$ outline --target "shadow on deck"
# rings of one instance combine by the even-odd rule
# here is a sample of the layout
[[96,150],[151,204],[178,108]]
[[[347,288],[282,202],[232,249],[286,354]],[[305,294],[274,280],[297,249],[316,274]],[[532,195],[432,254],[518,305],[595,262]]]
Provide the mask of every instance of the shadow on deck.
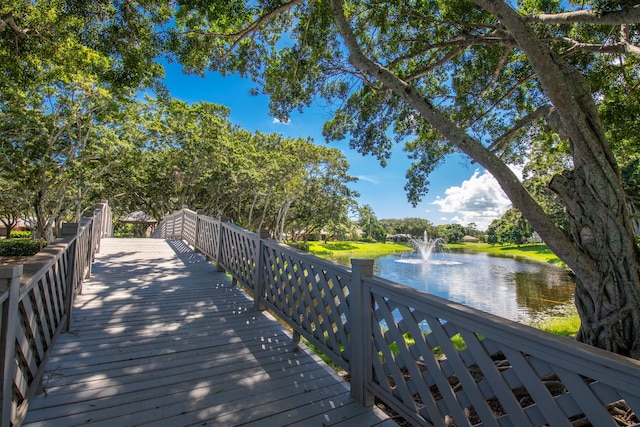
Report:
[[114,426],[166,425],[171,426],[202,425],[230,426],[249,425],[302,425],[306,426],[353,425],[364,426],[396,424],[376,408],[364,408],[350,398],[348,385],[316,356],[305,348],[298,352],[290,352],[291,335],[268,313],[252,311],[253,301],[212,265],[182,242],[151,239],[104,239],[93,267],[93,274],[75,303],[70,332],[59,337],[48,363],[43,382],[44,392],[31,401],[24,425],[77,425],[84,424]]

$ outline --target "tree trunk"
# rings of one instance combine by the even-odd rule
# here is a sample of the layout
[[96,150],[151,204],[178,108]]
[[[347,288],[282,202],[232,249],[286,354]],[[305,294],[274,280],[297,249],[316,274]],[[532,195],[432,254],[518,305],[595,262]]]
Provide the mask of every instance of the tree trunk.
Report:
[[594,101],[581,74],[550,50],[520,16],[508,3],[496,0],[473,0],[479,5],[499,19],[528,58],[548,97],[557,111],[572,145],[574,169],[555,177],[550,186],[564,201],[571,223],[571,230],[560,230],[501,160],[496,157],[477,140],[467,134],[412,87],[363,53],[345,17],[341,0],[332,0],[333,14],[339,30],[349,51],[349,60],[354,66],[382,83],[410,105],[449,141],[484,167],[495,177],[511,200],[550,247],[576,274],[576,303],[582,324],[577,339],[592,345],[640,360],[640,252],[637,247],[617,164],[604,134]]
[[18,222],[18,217],[14,218],[11,214],[7,214],[7,218],[0,219],[0,222],[5,226],[6,234],[6,239],[9,239],[11,235],[12,230],[15,228]]
[[36,215],[36,235],[38,240],[46,239],[47,237],[46,229],[47,225],[47,220],[45,212],[45,197],[42,189],[36,193],[36,197],[34,203],[34,207]]
[[[587,179],[579,168],[556,176],[549,186],[564,199],[571,222],[571,234],[576,244],[596,265],[596,270],[589,274],[576,274],[575,303],[582,322],[577,339],[583,342],[640,360],[640,254],[634,239],[633,230],[624,200],[618,200],[616,206],[610,206],[611,200],[605,199],[611,191],[605,184],[594,182],[594,173]],[[605,191],[604,196],[594,189]]]
[[[561,257],[576,274],[575,302],[581,319],[581,327],[577,339],[589,344],[633,358],[640,358],[640,252],[637,246],[617,163],[603,129],[595,103],[584,78],[577,70],[557,55],[540,39],[518,13],[504,2],[491,0],[474,1],[496,16],[509,31],[527,57],[560,117],[564,134],[570,139],[574,168],[554,177],[549,186],[562,198],[570,219],[572,244],[579,251],[575,256]],[[549,241],[549,247],[560,250],[567,244]]]

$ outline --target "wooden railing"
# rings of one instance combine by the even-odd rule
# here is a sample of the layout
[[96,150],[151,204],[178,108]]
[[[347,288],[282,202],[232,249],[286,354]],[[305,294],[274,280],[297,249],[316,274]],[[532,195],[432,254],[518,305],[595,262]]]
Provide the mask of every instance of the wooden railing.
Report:
[[0,266],[0,376],[2,383],[0,394],[0,427],[20,425],[25,416],[30,398],[40,390],[46,360],[59,334],[69,329],[73,304],[76,296],[81,293],[83,280],[88,277],[94,255],[99,248],[101,238],[111,236],[112,230],[111,210],[106,202],[98,203],[90,217],[83,217],[80,223],[64,224],[57,239],[22,265]]
[[392,282],[373,276],[373,260],[352,260],[352,270],[301,252],[228,223],[184,209],[162,220],[155,237],[182,239],[212,260],[252,293],[257,308],[267,307],[294,330],[294,343],[302,335],[337,364],[351,374],[351,394],[366,406],[372,404],[376,396],[414,425],[553,426],[589,425],[614,427],[618,422],[638,423],[635,413],[640,415],[640,362],[550,334]]

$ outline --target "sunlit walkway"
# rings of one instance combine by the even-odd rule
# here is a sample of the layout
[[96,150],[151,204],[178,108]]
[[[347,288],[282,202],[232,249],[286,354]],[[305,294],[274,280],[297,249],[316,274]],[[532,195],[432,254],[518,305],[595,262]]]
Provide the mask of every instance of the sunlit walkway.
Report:
[[304,349],[296,353],[290,351],[290,334],[271,316],[251,310],[254,303],[223,274],[181,242],[150,239],[104,239],[94,265],[92,279],[85,282],[83,294],[78,297],[73,312],[71,332],[60,336],[48,362],[43,384],[45,392],[33,398],[24,425],[67,426],[85,424],[110,426],[159,425],[173,426],[198,425],[234,426],[245,425],[278,426],[286,425],[323,426],[335,425],[352,426],[396,425],[376,408],[363,408],[349,397],[348,385],[316,356]]

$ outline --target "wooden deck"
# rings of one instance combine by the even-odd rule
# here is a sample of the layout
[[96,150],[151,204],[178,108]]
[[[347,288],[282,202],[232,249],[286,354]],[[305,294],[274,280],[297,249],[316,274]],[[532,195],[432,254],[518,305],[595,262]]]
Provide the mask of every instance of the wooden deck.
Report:
[[396,424],[377,408],[363,408],[349,397],[348,385],[332,370],[304,347],[298,352],[290,352],[291,335],[269,314],[252,311],[253,302],[222,273],[181,242],[150,239],[104,239],[95,263],[91,280],[85,281],[83,293],[77,300],[73,312],[71,331],[59,338],[48,362],[43,384],[44,392],[34,398],[30,404],[24,426],[68,426],[86,424],[114,427],[140,425],[168,426],[205,425],[228,426],[250,425],[271,426],[298,425],[311,426],[388,426]]

